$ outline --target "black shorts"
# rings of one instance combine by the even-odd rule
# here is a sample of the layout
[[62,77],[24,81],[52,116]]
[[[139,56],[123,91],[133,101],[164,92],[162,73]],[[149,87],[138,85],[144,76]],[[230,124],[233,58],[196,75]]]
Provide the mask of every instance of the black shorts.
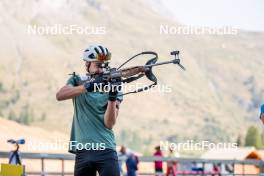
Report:
[[163,168],[155,168],[155,172],[163,172]]
[[118,162],[117,152],[111,149],[106,149],[104,150],[80,150],[76,152],[75,165],[74,172],[74,176],[96,176],[96,171],[98,172],[100,176],[120,176],[120,172]]

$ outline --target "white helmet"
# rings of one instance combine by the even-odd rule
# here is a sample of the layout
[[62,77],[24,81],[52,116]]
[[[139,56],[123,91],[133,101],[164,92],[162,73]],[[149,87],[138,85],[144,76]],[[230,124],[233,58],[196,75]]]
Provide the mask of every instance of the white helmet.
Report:
[[111,54],[108,50],[108,49],[100,45],[93,45],[95,46],[90,46],[84,51],[83,56],[83,60],[90,62],[95,61],[99,61],[103,62],[107,61],[111,59]]

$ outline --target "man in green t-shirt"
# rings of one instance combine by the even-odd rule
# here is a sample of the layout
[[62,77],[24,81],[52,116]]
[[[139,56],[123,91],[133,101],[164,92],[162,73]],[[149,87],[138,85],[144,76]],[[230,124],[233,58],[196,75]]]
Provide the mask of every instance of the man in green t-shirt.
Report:
[[[102,78],[98,75],[103,72],[102,64],[104,64],[110,60],[111,54],[106,47],[99,46],[91,46],[84,51],[83,60],[84,60],[88,77],[86,76],[85,80],[90,80],[83,83],[83,78],[77,74],[70,77],[65,86],[64,86],[57,92],[56,97],[58,101],[73,99],[74,113],[71,134],[69,152],[76,154],[74,173],[75,176],[95,176],[97,171],[100,176],[119,176],[118,160],[116,150],[115,138],[112,129],[116,122],[119,106],[122,100],[122,96],[119,96],[119,93],[117,89],[120,84],[120,80],[111,80],[110,84],[102,80]],[[102,92],[95,90],[99,86],[103,87],[108,86],[110,87],[109,92]]]

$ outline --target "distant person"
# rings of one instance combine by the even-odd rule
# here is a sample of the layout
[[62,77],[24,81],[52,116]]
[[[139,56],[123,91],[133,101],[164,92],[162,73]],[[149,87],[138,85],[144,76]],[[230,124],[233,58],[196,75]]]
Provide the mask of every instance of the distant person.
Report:
[[127,157],[126,149],[125,146],[121,146],[120,151],[118,153],[118,157],[119,161],[118,159],[119,166],[120,174],[122,176],[124,175],[124,172],[122,168],[123,162],[126,161]]
[[260,118],[263,124],[264,124],[264,104],[261,105],[260,114]]
[[[166,176],[175,176],[177,175],[176,170],[177,172],[177,162],[175,161],[168,161],[167,164],[167,171]],[[169,153],[168,157],[173,158],[175,157],[174,152],[170,147],[169,152]]]
[[131,153],[130,155],[129,153],[127,160],[126,159],[127,172],[127,176],[137,176],[136,172],[138,169],[138,165],[139,161],[137,156],[135,154]]
[[[119,87],[111,85],[116,85],[120,83],[120,80],[110,80],[110,84],[105,82],[100,75],[102,74],[105,68],[104,67],[109,61],[111,57],[111,53],[105,47],[98,45],[94,46],[91,46],[84,50],[83,57],[86,73],[86,79],[78,75],[73,74],[68,80],[66,84],[57,93],[55,98],[59,101],[71,99],[73,101],[74,113],[73,121],[72,125],[69,152],[76,154],[75,161],[74,176],[96,176],[96,172],[98,172],[100,176],[120,176],[116,146],[115,137],[112,129],[115,125],[122,97],[117,95]],[[110,91],[106,92],[102,92],[96,91],[96,87],[106,88],[107,84]],[[64,116],[60,118],[63,120]]]
[[220,176],[221,168],[221,163],[219,164],[213,164],[213,172],[212,176]]
[[[155,171],[155,175],[158,176],[163,175],[163,168],[162,161],[155,161],[154,163]],[[161,150],[160,146],[156,146],[155,149],[155,151],[154,156],[161,157],[163,156]]]

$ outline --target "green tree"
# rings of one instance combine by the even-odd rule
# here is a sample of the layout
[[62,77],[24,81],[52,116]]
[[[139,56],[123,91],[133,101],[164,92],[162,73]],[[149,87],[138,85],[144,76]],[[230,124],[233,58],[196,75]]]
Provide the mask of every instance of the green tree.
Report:
[[247,131],[246,137],[245,140],[245,146],[255,146],[257,148],[263,148],[263,147],[260,134],[259,133],[258,128],[254,126],[250,126]]
[[242,139],[241,135],[238,135],[236,142],[238,147],[239,147],[243,146]]
[[2,82],[0,82],[0,92],[4,92],[4,87]]
[[142,139],[139,132],[137,131],[133,131],[132,135],[131,133],[131,138],[130,145],[132,149],[136,150],[140,150],[142,146],[143,142],[142,144]]
[[119,139],[120,137],[120,141],[125,142],[127,141],[128,136],[129,132],[128,134],[127,130],[122,129],[119,136],[120,136]]
[[127,129],[122,129],[116,139],[117,139],[117,142],[120,146],[120,144],[130,148],[134,150],[141,151],[143,151],[142,148],[143,143],[144,139],[140,136],[140,132],[138,131],[134,131]]
[[262,130],[261,137],[261,141],[263,148],[264,146],[264,130]]
[[11,110],[8,115],[8,120],[11,120],[16,121],[17,119],[15,112],[12,110]]
[[45,121],[46,119],[46,114],[47,113],[43,112],[40,119],[41,121]]
[[32,109],[31,110],[29,106],[27,103],[24,107],[23,105],[23,109],[20,113],[18,122],[26,125],[29,125],[33,120],[34,113]]

